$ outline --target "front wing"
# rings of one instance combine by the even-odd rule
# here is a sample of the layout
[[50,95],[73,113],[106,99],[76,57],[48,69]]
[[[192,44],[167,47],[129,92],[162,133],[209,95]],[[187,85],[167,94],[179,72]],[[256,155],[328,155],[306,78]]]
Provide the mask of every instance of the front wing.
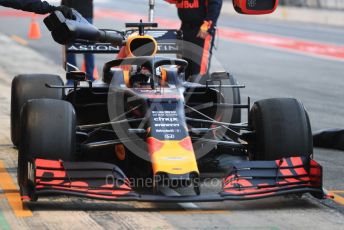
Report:
[[209,195],[175,196],[154,195],[140,194],[131,187],[130,181],[118,167],[112,164],[95,162],[67,162],[51,160],[36,159],[31,166],[31,190],[34,197],[58,195],[66,195],[117,201],[171,202],[203,202],[233,200],[246,200],[263,198],[282,195],[310,193],[315,197],[320,199],[327,198],[322,187],[322,167],[312,159],[300,157],[292,157],[274,161],[252,161],[237,163],[233,163],[231,172],[223,181],[223,186],[222,191]]

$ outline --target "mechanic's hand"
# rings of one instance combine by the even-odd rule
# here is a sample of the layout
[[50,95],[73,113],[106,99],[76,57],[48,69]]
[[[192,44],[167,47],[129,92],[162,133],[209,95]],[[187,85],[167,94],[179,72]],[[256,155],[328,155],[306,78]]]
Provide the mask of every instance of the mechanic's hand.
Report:
[[203,31],[205,30],[200,29],[197,35],[198,38],[206,39],[206,38],[209,34],[209,32],[207,31]]
[[56,10],[61,11],[64,16],[69,19],[75,20],[76,18],[74,14],[73,13],[72,9],[66,6],[62,5],[60,7],[59,5],[56,9]]
[[209,34],[209,32],[208,32],[212,25],[212,21],[204,21],[200,28],[199,33],[198,31],[197,37],[202,39],[206,39],[206,38]]

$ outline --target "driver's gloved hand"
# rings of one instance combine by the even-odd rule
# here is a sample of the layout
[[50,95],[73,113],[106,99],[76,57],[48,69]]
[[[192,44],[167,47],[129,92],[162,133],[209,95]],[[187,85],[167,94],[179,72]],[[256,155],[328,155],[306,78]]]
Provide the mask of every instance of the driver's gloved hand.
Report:
[[72,9],[66,6],[62,5],[57,7],[56,6],[56,10],[60,11],[66,18],[74,20],[76,19],[75,15],[73,13]]

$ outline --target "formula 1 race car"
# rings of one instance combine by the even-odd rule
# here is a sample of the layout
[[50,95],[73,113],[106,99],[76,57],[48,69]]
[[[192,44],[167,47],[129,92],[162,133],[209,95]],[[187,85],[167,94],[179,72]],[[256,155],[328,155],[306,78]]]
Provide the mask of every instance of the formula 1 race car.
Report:
[[[320,199],[327,197],[322,187],[322,167],[312,159],[313,150],[311,128],[306,110],[298,100],[290,98],[274,98],[255,102],[251,108],[249,98],[247,105],[240,102],[240,87],[233,76],[225,72],[217,72],[204,76],[203,82],[190,82],[184,74],[188,64],[184,59],[161,56],[167,53],[177,53],[183,50],[179,31],[152,29],[158,25],[154,23],[128,23],[129,30],[122,32],[111,30],[99,30],[76,13],[76,21],[65,19],[61,13],[55,12],[44,20],[56,41],[66,45],[68,52],[116,53],[123,51],[127,56],[104,63],[102,81],[88,82],[85,73],[78,71],[67,72],[67,79],[74,83],[66,86],[58,75],[18,75],[12,83],[11,121],[12,141],[19,148],[18,167],[18,182],[23,200],[36,201],[40,196],[67,195],[118,201],[191,202],[255,199],[280,195],[309,193]],[[202,187],[207,175],[222,175],[222,188],[216,193],[206,193]],[[188,191],[180,196],[162,194],[165,188],[181,189]],[[254,8],[247,9],[238,3],[237,10],[243,13],[250,13]],[[247,108],[247,122],[241,122],[241,112]],[[164,40],[160,37],[174,35],[174,39]],[[265,11],[269,9],[265,4]]]

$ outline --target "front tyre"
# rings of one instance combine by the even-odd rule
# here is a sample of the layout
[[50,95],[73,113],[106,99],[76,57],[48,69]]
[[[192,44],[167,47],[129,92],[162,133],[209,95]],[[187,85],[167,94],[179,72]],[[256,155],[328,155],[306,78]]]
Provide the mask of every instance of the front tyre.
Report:
[[250,112],[249,123],[254,131],[254,137],[249,140],[250,154],[251,159],[256,160],[273,160],[295,156],[305,156],[310,157],[313,152],[313,145],[311,128],[308,116],[302,104],[298,100],[291,98],[275,98],[258,101],[254,104]]
[[28,196],[32,198],[30,191],[33,189],[33,184],[28,178],[28,164],[38,158],[53,160],[71,161],[75,160],[76,128],[76,122],[74,109],[72,105],[65,101],[50,99],[34,99],[36,100],[31,100],[24,105],[21,114],[21,133],[22,137],[18,155],[18,184],[19,184],[22,196]]

